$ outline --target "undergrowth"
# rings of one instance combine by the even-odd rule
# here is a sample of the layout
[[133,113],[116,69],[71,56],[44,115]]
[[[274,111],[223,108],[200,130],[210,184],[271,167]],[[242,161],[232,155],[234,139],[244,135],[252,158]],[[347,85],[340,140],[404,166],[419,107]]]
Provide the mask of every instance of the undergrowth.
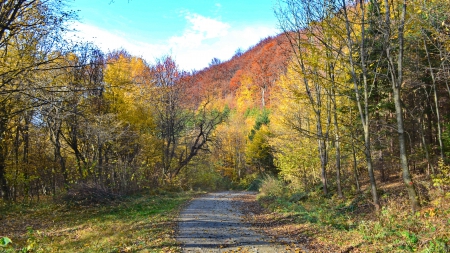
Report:
[[337,246],[341,251],[349,251],[356,250],[360,252],[449,252],[450,238],[450,196],[444,194],[438,189],[431,189],[429,193],[430,198],[419,212],[412,214],[408,205],[406,194],[383,189],[381,197],[383,205],[382,211],[376,213],[370,204],[370,193],[356,193],[352,195],[347,194],[346,199],[341,199],[334,196],[324,197],[319,190],[308,193],[290,190],[275,178],[268,178],[262,183],[258,197],[259,201],[267,209],[280,215],[295,217],[290,224],[283,224],[284,226],[295,225],[299,231],[315,240],[320,244]]
[[174,238],[175,228],[175,221],[181,206],[194,196],[196,192],[186,192],[182,193],[175,193],[161,194],[157,196],[147,195],[140,195],[123,198],[119,201],[104,205],[99,205],[87,207],[83,206],[77,206],[57,205],[50,201],[33,205],[13,205],[1,207],[1,212],[4,216],[0,224],[0,238],[4,237],[13,241],[2,247],[0,244],[0,252],[138,252],[179,252],[180,248]]

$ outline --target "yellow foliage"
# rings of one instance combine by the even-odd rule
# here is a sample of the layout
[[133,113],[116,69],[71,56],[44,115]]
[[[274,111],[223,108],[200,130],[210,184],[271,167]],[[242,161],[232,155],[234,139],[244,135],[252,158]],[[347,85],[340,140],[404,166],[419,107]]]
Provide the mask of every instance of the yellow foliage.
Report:
[[217,127],[215,137],[218,143],[213,153],[214,160],[218,163],[217,168],[221,173],[223,175],[235,181],[239,179],[239,177],[243,175],[245,167],[245,155],[246,135],[250,130],[245,127],[246,124],[241,114],[232,114],[227,124],[222,124]]
[[438,162],[438,174],[432,176],[433,185],[437,187],[444,188],[450,187],[450,165],[446,164],[441,158]]
[[149,104],[146,100],[150,95],[150,88],[151,78],[147,73],[148,67],[141,58],[133,57],[127,57],[120,53],[118,59],[109,62],[104,75],[104,79],[107,84],[105,93],[105,97],[109,102],[111,111],[117,113],[119,118],[120,119],[135,125],[142,125],[153,126],[153,124]]
[[237,100],[236,105],[237,109],[239,112],[243,112],[248,109],[250,108],[254,108],[256,103],[254,99],[259,91],[257,86],[253,84],[253,79],[249,76],[242,76],[241,79],[241,85],[238,89],[236,93]]

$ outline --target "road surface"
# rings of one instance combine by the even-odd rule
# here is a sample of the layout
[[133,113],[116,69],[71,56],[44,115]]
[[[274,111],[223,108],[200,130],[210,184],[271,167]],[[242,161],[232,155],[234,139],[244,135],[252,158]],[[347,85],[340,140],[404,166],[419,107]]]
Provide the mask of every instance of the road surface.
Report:
[[177,240],[182,244],[183,252],[195,253],[212,252],[256,252],[260,253],[269,252],[305,252],[291,243],[281,242],[276,242],[271,238],[258,231],[243,220],[243,215],[240,208],[246,203],[242,199],[247,194],[255,194],[247,192],[222,192],[218,193],[209,193],[193,200],[180,214],[178,235]]

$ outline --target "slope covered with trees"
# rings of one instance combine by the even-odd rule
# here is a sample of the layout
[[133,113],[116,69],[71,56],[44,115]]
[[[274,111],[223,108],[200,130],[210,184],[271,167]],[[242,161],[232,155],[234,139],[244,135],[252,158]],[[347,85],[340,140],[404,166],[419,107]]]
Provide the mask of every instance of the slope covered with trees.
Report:
[[[378,172],[382,183],[393,173],[401,173],[413,211],[419,207],[419,196],[410,171],[425,173],[432,178],[449,176],[436,170],[438,160],[445,160],[445,121],[449,101],[446,77],[441,76],[446,72],[446,23],[449,15],[438,10],[447,8],[446,3],[435,2],[419,3],[373,1],[353,4],[339,1],[281,1],[277,14],[281,25],[289,39],[294,56],[287,73],[279,84],[281,97],[273,114],[279,117],[281,137],[290,129],[302,138],[314,140],[319,146],[308,146],[310,155],[315,149],[319,159],[313,167],[320,167],[320,177],[324,194],[328,194],[327,182],[332,180],[336,186],[338,195],[343,198],[341,175],[342,165],[346,167],[349,174],[354,171],[352,180],[359,191],[358,174],[358,163],[367,168],[373,203],[378,210],[380,202],[377,190]],[[328,175],[332,170],[335,174],[334,180]],[[288,171],[287,176],[294,176]]]
[[[450,178],[449,160],[450,66],[450,18],[448,1],[323,1],[279,0],[275,9],[283,33],[265,39],[245,52],[239,49],[231,59],[223,62],[214,58],[208,68],[191,73],[181,70],[169,55],[151,64],[122,50],[104,53],[93,45],[66,41],[67,23],[76,15],[63,11],[63,0],[7,0],[0,4],[0,186],[2,203],[31,202],[48,196],[80,204],[100,202],[113,196],[143,191],[203,189],[214,190],[226,188],[260,189],[268,201],[285,200],[293,205],[308,197],[331,199],[345,209],[368,206],[370,210],[381,211],[389,207],[389,195],[380,190],[396,181],[399,200],[420,216],[421,205],[437,211],[449,196]],[[448,244],[448,234],[440,231],[429,241],[444,240]],[[448,214],[448,209],[438,213],[443,220]]]
[[324,195],[331,194],[334,187],[341,198],[348,187],[360,188],[360,174],[369,179],[373,203],[378,209],[377,181],[384,182],[393,174],[401,173],[414,210],[420,205],[411,173],[428,175],[438,184],[446,180],[445,170],[447,146],[447,120],[449,97],[447,56],[448,16],[443,10],[447,3],[401,3],[394,5],[388,2],[372,1],[367,3],[279,1],[277,12],[283,33],[263,40],[244,52],[239,48],[231,59],[224,62],[214,58],[207,69],[190,73],[180,70],[170,56],[151,64],[122,50],[105,53],[88,44],[75,44],[64,39],[65,26],[73,17],[73,13],[61,12],[60,1],[7,1],[2,9],[5,26],[1,36],[2,64],[2,105],[0,177],[3,200],[10,200],[64,192],[79,184],[92,183],[113,192],[124,193],[144,188],[157,188],[167,184],[186,189],[209,182],[211,187],[225,177],[233,184],[247,185],[259,175],[267,173],[280,176],[305,191],[320,182]]

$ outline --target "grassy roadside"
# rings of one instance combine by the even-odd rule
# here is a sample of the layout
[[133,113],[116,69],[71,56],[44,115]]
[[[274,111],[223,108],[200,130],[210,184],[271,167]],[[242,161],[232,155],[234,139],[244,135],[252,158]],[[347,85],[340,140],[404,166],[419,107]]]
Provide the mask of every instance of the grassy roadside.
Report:
[[334,196],[324,197],[319,192],[307,194],[292,194],[285,191],[280,191],[279,187],[272,192],[261,193],[258,197],[259,203],[263,208],[255,206],[248,217],[249,221],[263,230],[270,235],[280,238],[290,238],[302,244],[312,252],[450,252],[450,197],[437,190],[428,191],[427,201],[423,201],[424,205],[420,211],[412,214],[408,205],[407,196],[400,184],[383,185],[381,194],[383,209],[378,213],[374,212],[370,204],[370,194],[366,193],[354,194],[347,194],[346,199],[340,199]]
[[0,212],[2,216],[0,223],[0,237],[5,236],[9,237],[13,242],[9,248],[0,248],[0,252],[14,252],[18,251],[41,252],[179,252],[180,249],[174,238],[176,226],[176,219],[182,206],[197,193],[191,192],[175,193],[156,196],[144,195],[128,197],[120,201],[107,205],[91,207],[69,207],[54,204],[50,201],[28,206],[19,205],[6,207],[1,207]]

